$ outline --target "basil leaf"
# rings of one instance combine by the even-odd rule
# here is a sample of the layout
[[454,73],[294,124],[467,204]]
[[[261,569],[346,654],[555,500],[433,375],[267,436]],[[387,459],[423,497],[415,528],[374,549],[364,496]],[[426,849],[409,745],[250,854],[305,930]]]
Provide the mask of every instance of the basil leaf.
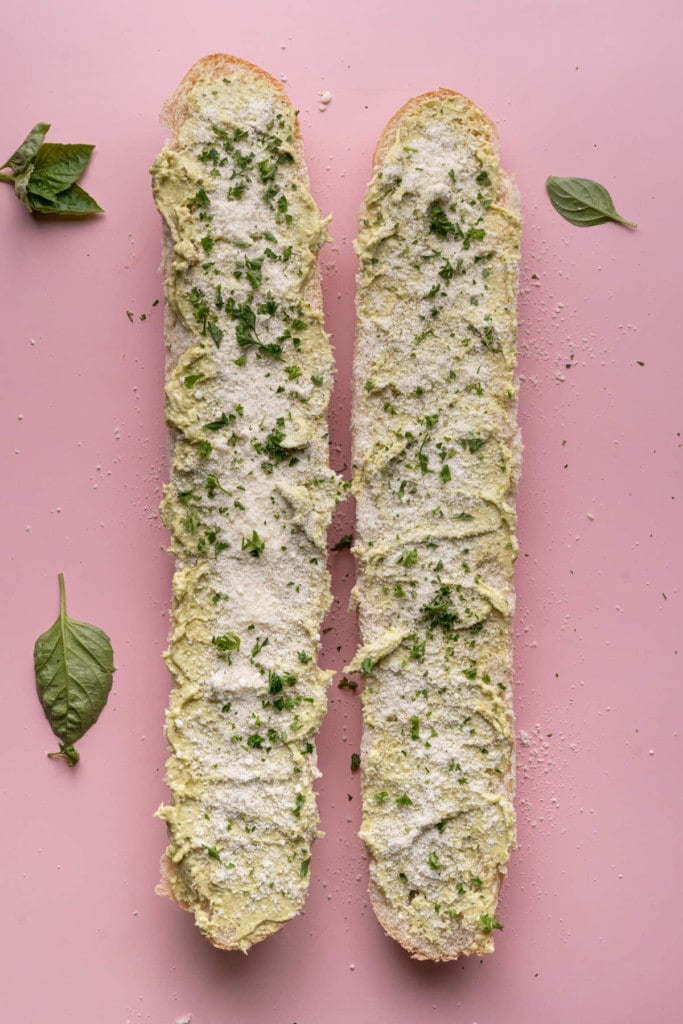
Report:
[[63,215],[82,216],[104,212],[94,199],[78,185],[74,184],[64,191],[59,193],[54,199],[48,199],[32,193],[31,188],[32,181],[28,183],[28,200],[31,210],[35,212]]
[[9,167],[16,173],[24,170],[31,162],[40,148],[47,133],[51,125],[44,123],[37,123],[27,136],[20,146],[1,167]]
[[56,622],[44,633],[39,636],[34,646],[34,665],[39,699],[52,730],[60,741],[60,751],[47,756],[64,758],[72,766],[80,759],[74,745],[96,721],[105,705],[111,688],[114,669],[112,647],[108,636],[98,627],[71,619],[66,613],[64,576],[59,573],[60,611]]
[[33,164],[34,168],[30,181],[30,192],[46,199],[51,200],[74,184],[85,171],[95,145],[77,144],[64,144],[46,143],[40,147]]
[[633,229],[638,226],[634,223],[626,220],[618,214],[608,191],[600,184],[589,179],[581,178],[550,176],[546,182],[546,187],[551,204],[562,217],[575,226],[591,226],[613,221]]
[[33,208],[28,197],[28,186],[33,170],[33,164],[29,164],[26,168],[21,171],[16,173],[13,180],[16,194],[23,204],[26,209],[30,212]]
[[29,212],[82,216],[104,212],[94,199],[75,183],[86,168],[95,147],[89,144],[51,144],[43,141],[51,125],[39,122],[31,131],[22,144],[3,166],[11,168],[13,174],[0,173],[0,181],[14,184],[17,196]]

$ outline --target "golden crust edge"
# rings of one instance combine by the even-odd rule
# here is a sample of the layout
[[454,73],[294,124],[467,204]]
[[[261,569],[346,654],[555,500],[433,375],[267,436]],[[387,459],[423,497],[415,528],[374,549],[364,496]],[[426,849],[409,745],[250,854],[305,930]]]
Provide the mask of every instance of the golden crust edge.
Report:
[[[264,88],[276,94],[278,100],[285,103],[295,115],[295,135],[296,165],[300,180],[311,195],[310,181],[306,162],[300,123],[294,107],[282,83],[261,67],[245,59],[227,53],[214,53],[200,58],[188,69],[171,98],[163,103],[160,120],[163,126],[173,133],[173,143],[177,143],[178,133],[189,112],[188,107],[189,96],[193,88],[202,80],[221,79],[235,70],[248,74]],[[307,282],[302,296],[319,315],[323,316],[322,287],[319,263],[316,263],[316,272],[311,275]]]
[[[471,948],[452,950],[435,944],[416,946],[414,939],[407,930],[402,927],[399,920],[385,900],[380,886],[371,877],[368,889],[371,904],[378,922],[386,934],[400,945],[412,958],[420,961],[441,962],[454,962],[462,957],[487,955],[494,951],[491,947],[477,946]],[[505,873],[501,871],[498,878],[498,889],[497,898],[499,898]]]
[[[409,99],[394,113],[385,126],[379,138],[374,152],[372,165],[373,175],[377,172],[384,158],[394,142],[404,120],[415,112],[422,106],[434,101],[451,99],[455,98],[461,100],[466,109],[475,114],[488,131],[491,140],[495,145],[504,193],[501,197],[504,204],[517,216],[521,218],[521,204],[518,190],[513,180],[501,166],[498,150],[499,146],[499,138],[496,125],[481,108],[465,95],[454,90],[443,87],[436,90],[427,91]],[[362,210],[365,210],[365,196],[362,205]]]
[[[213,931],[201,928],[195,923],[201,933],[215,948],[226,951],[242,952],[246,955],[251,947],[273,934],[286,924],[291,918],[284,921],[269,922],[270,927],[260,927],[257,939],[246,945],[227,932]],[[160,863],[160,880],[154,890],[156,895],[166,898],[177,904],[180,908],[193,914],[193,907],[191,903],[180,898],[173,892],[174,867],[167,854],[163,854]]]
[[[188,113],[188,97],[194,86],[204,79],[215,79],[223,77],[236,69],[250,74],[263,85],[275,91],[281,100],[292,106],[291,102],[281,82],[261,67],[241,58],[225,53],[214,53],[200,58],[187,71],[172,97],[163,104],[161,118],[162,124],[176,135]],[[300,130],[297,121],[297,139],[300,139]]]

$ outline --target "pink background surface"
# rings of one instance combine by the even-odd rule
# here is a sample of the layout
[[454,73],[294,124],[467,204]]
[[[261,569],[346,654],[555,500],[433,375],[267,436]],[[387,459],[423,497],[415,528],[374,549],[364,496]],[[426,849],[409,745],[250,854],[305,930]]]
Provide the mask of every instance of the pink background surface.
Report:
[[[683,341],[681,337],[681,18],[679,1],[565,0],[375,2],[147,2],[120,0],[102,9],[84,0],[6,0],[2,14],[0,148],[9,153],[37,119],[52,121],[51,140],[98,144],[85,183],[108,213],[85,224],[36,223],[0,184],[2,516],[3,690],[1,1020],[10,1024],[168,1024],[191,1012],[193,1024],[270,1024],[574,1022],[668,1022],[678,1018],[683,992],[679,951],[681,896],[681,515]],[[146,172],[164,137],[157,111],[194,59],[223,48],[288,78],[287,89],[300,112],[315,196],[334,221],[322,259],[326,309],[340,369],[332,414],[335,467],[347,465],[356,211],[369,175],[373,145],[388,118],[409,96],[444,84],[470,95],[499,125],[504,163],[520,182],[525,214],[520,310],[521,418],[526,448],[520,500],[516,680],[519,839],[499,913],[505,925],[493,957],[447,965],[417,964],[384,937],[367,904],[365,855],[357,835],[360,793],[348,759],[359,743],[358,697],[333,687],[320,743],[320,809],[327,836],[315,846],[306,914],[245,957],[213,950],[197,933],[189,916],[153,893],[166,832],[152,814],[164,796],[162,720],[170,683],[163,662],[171,570],[157,508],[166,469],[162,376],[160,232]],[[55,744],[35,697],[31,655],[34,638],[56,617],[58,571],[65,571],[71,612],[109,630],[118,668],[108,709],[82,744],[78,770],[44,758]],[[594,177],[610,188],[621,213],[640,222],[637,234],[612,225],[579,231],[551,210],[542,187],[547,173]],[[326,635],[325,664],[339,668],[355,645],[355,621],[345,610],[352,569],[350,554],[332,554],[338,598]],[[338,515],[331,541],[349,531],[349,510]],[[328,112],[318,112],[318,93],[334,94]]]

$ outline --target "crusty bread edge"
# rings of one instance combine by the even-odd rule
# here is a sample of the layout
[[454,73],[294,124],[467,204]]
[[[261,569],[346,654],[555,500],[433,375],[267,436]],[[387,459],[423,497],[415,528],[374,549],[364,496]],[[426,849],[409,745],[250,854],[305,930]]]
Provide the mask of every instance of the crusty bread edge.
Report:
[[[160,118],[161,124],[173,134],[167,145],[177,146],[179,132],[189,113],[189,95],[196,84],[203,80],[220,79],[236,70],[249,73],[263,85],[264,89],[273,90],[290,108],[295,109],[282,84],[265,70],[246,60],[227,54],[216,53],[201,58],[192,65],[181,81],[171,99],[163,104]],[[193,344],[193,336],[178,319],[167,301],[165,315],[164,333],[168,349],[166,375],[182,352],[172,348],[170,342],[171,334],[185,335],[183,350]],[[165,852],[160,861],[160,880],[155,889],[156,894],[168,898],[190,912],[194,909],[189,902],[179,899],[173,890],[175,867]],[[305,286],[303,297],[317,314],[323,315],[321,275],[318,261]],[[300,125],[297,116],[294,143],[297,169],[301,183],[310,193],[310,182],[306,164]],[[204,936],[218,949],[247,951],[228,936],[203,931]],[[170,233],[164,223],[162,246],[162,270],[165,278],[173,257],[173,244]],[[273,921],[260,932],[256,941],[260,941],[281,928],[285,921]],[[169,438],[171,450],[175,440],[174,430],[170,427]]]
[[[458,960],[461,956],[484,955],[492,948],[484,945],[465,950],[458,950],[452,953],[437,946],[416,948],[413,941],[385,899],[379,886],[370,877],[368,889],[371,904],[377,920],[388,936],[395,940],[415,959],[441,962]],[[498,133],[494,122],[466,96],[451,89],[440,88],[417,95],[410,99],[390,118],[378,140],[373,156],[373,177],[380,169],[383,161],[396,139],[405,118],[426,103],[458,97],[481,118],[489,128],[498,152]],[[501,202],[521,219],[521,204],[518,190],[509,175],[504,171],[499,162],[502,191]],[[517,441],[513,452],[514,462],[511,484],[511,496],[513,499],[518,486],[521,463],[521,438],[517,430]],[[510,787],[514,796],[515,776],[514,744],[513,746],[510,779]],[[366,214],[366,201],[368,192],[366,188],[359,217],[361,223]],[[498,896],[507,872],[500,871],[498,881]],[[359,382],[354,380],[354,405],[360,388]],[[357,309],[359,291],[356,295]]]
[[[293,105],[281,82],[262,68],[246,60],[227,54],[215,53],[204,57],[195,62],[182,79],[172,98],[163,104],[160,118],[162,125],[172,132],[171,144],[176,143],[179,132],[189,113],[189,96],[194,86],[202,80],[221,79],[236,70],[249,73],[266,89],[273,90],[281,101],[294,110]],[[310,181],[306,163],[300,123],[297,115],[295,122],[294,146],[296,153],[296,166],[302,183],[310,194]],[[323,315],[321,279],[319,265],[317,271],[309,276],[303,296],[317,314]]]
[[[215,53],[201,58],[192,65],[179,84],[172,98],[163,104],[161,117],[162,125],[177,134],[188,115],[188,97],[194,86],[204,79],[215,79],[222,78],[237,69],[243,72],[249,72],[265,86],[274,89],[286,103],[291,104],[283,85],[272,75],[253,63],[229,54]],[[297,123],[297,139],[301,138],[300,130]]]
[[[489,127],[494,141],[498,148],[498,133],[495,123],[470,99],[457,91],[441,87],[436,90],[425,92],[411,98],[390,118],[378,140],[373,156],[373,175],[378,171],[383,160],[393,144],[405,118],[422,105],[433,100],[444,100],[457,97],[468,107],[475,111]],[[516,215],[521,217],[521,207],[519,193],[514,183],[507,173],[501,167],[501,181],[505,191],[502,198],[506,206],[512,210]],[[365,196],[361,208],[365,212]]]

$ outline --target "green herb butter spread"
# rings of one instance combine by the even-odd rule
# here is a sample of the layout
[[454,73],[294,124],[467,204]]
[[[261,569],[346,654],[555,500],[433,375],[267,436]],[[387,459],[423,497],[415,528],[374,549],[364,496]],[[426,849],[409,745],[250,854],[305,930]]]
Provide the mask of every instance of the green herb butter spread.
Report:
[[383,138],[362,214],[357,250],[360,259],[353,423],[357,537],[354,549],[360,571],[356,591],[364,645],[350,667],[365,674],[362,759],[364,812],[362,834],[371,858],[371,897],[381,924],[416,956],[443,960],[492,950],[498,892],[514,837],[511,660],[512,571],[516,553],[514,499],[521,449],[516,421],[516,301],[520,224],[516,193],[500,168],[495,129],[475,106],[459,95],[443,91],[418,98],[396,117]]
[[174,803],[159,810],[170,832],[165,871],[169,894],[193,911],[199,928],[217,946],[246,950],[301,910],[308,885],[311,842],[317,837],[318,820],[312,783],[318,774],[313,739],[324,713],[329,673],[316,667],[320,623],[330,603],[326,557],[326,531],[340,487],[328,465],[327,410],[333,376],[333,357],[322,323],[317,255],[327,229],[309,192],[296,116],[283,91],[263,73],[226,57],[227,75],[210,66],[186,88],[174,139],[159,155],[152,169],[154,197],[164,220],[168,358],[166,411],[173,442],[171,481],[165,492],[163,511],[176,560],[172,630],[167,660],[176,682],[166,720],[170,754],[166,775]]

